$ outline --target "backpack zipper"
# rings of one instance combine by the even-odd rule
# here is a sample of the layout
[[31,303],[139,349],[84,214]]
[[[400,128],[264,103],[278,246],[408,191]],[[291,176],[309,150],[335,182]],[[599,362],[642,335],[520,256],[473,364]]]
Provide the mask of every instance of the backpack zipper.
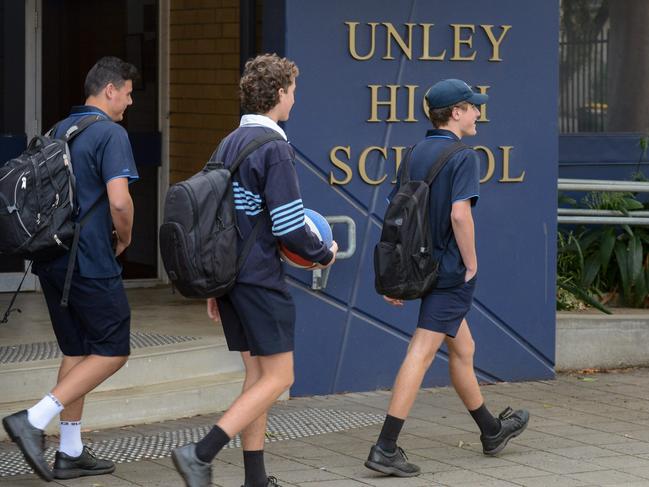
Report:
[[26,188],[26,175],[29,172],[23,172],[16,183],[14,191],[14,204],[13,208],[17,218],[21,226],[28,236],[32,238],[32,235],[27,229],[21,217],[17,207],[17,192],[21,181],[24,181],[25,183],[24,187]]

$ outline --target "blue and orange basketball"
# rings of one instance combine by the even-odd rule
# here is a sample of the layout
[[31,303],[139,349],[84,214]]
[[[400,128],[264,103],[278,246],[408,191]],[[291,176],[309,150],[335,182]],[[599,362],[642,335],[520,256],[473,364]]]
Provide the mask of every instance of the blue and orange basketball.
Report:
[[[311,231],[329,248],[333,242],[333,237],[330,225],[322,215],[313,210],[305,208],[305,222]],[[303,269],[310,269],[315,267],[316,263],[307,260],[292,252],[285,248],[281,243],[279,247],[280,252],[280,256],[283,261],[292,266]]]

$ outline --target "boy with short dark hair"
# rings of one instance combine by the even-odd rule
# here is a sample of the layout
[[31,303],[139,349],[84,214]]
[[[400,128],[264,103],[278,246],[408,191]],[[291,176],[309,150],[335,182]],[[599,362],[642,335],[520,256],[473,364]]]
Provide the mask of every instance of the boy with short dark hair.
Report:
[[[70,253],[50,261],[34,262],[34,273],[38,275],[59,347],[63,355],[56,386],[35,406],[3,418],[3,424],[8,434],[19,446],[28,463],[41,478],[48,481],[53,477],[63,479],[111,473],[115,468],[114,462],[98,459],[81,441],[81,420],[85,395],[111,376],[125,364],[130,353],[130,309],[121,279],[121,267],[116,258],[130,245],[134,210],[127,184],[139,178],[126,129],[114,122],[121,121],[128,106],[132,104],[132,82],[138,76],[135,66],[114,57],[103,57],[88,72],[85,83],[86,105],[73,107],[69,116],[57,125],[55,136],[60,138],[83,117],[95,116],[99,119],[78,135],[70,144],[71,160],[76,182],[76,202],[81,210],[76,220],[81,222],[96,202],[98,206],[82,227],[67,308],[60,305]],[[60,413],[60,446],[56,454],[53,473],[43,456],[45,427]],[[114,250],[111,226],[115,229],[116,246]]]
[[333,264],[337,250],[335,241],[329,249],[305,225],[304,209],[294,164],[295,155],[278,123],[287,120],[294,102],[295,80],[299,72],[294,63],[288,59],[266,54],[247,61],[240,83],[241,102],[244,112],[240,126],[225,138],[219,151],[221,161],[228,167],[247,144],[256,138],[274,131],[284,139],[266,143],[245,159],[233,177],[237,224],[241,232],[240,243],[246,241],[256,225],[260,224],[255,242],[241,269],[234,288],[223,298],[207,300],[208,316],[215,321],[221,320],[229,349],[241,353],[246,372],[243,391],[208,434],[200,441],[174,450],[171,457],[188,487],[206,487],[211,485],[212,473],[211,462],[219,452],[236,434],[241,433],[243,448],[246,487],[278,486],[277,479],[266,475],[263,457],[267,412],[278,397],[292,385],[295,314],[293,300],[287,289],[278,250],[280,242],[291,251],[323,268]]
[[[475,345],[465,317],[471,306],[477,278],[477,259],[475,247],[474,226],[471,210],[479,198],[479,161],[475,151],[467,147],[454,154],[446,163],[430,187],[429,215],[433,238],[433,256],[439,263],[439,276],[434,288],[422,298],[416,332],[413,336],[395,382],[387,416],[376,445],[372,447],[365,465],[369,468],[383,473],[403,477],[417,476],[420,471],[419,467],[409,462],[402,449],[397,446],[398,436],[418,393],[425,374],[443,342],[448,345],[449,371],[453,386],[479,427],[484,454],[491,455],[499,453],[511,438],[519,435],[527,426],[529,415],[525,410],[512,411],[509,407],[496,418],[486,408],[473,368],[473,360]],[[444,151],[464,137],[476,135],[476,122],[480,115],[478,106],[487,102],[487,95],[475,93],[463,80],[447,79],[434,84],[425,95],[430,119],[436,129],[427,131],[426,138],[413,148],[409,172],[411,180],[423,180]],[[386,301],[395,306],[403,306],[403,301],[384,296]]]

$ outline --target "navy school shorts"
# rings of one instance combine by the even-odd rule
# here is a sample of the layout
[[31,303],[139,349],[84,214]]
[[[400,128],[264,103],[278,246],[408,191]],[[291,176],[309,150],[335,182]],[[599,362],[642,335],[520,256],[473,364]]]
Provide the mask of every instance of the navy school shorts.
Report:
[[435,332],[443,333],[450,337],[454,338],[463,320],[471,307],[472,301],[477,279],[477,275],[470,280],[457,286],[449,288],[437,288],[432,290],[429,294],[422,298],[417,327],[429,330]]
[[249,351],[252,356],[265,356],[294,351],[295,307],[291,295],[287,292],[279,291],[246,284],[237,284],[227,295],[217,299],[222,324],[229,350],[242,352]]
[[44,266],[39,269],[38,275],[42,290],[45,297],[56,338],[62,353],[67,356],[84,356],[89,354],[104,356],[126,356],[130,354],[130,309],[121,277],[105,278],[84,278],[75,273],[72,277],[68,307],[63,309],[60,305],[66,270],[48,268]]

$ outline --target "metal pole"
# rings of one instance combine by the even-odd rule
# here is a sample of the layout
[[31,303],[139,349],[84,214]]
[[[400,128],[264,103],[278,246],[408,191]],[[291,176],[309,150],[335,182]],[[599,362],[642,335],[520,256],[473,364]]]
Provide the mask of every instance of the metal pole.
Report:
[[649,211],[631,211],[626,214],[620,211],[612,210],[585,209],[579,208],[558,208],[558,215],[590,216],[617,216],[637,218],[638,217],[649,217]]
[[624,185],[620,184],[592,184],[584,183],[580,184],[574,183],[558,183],[558,191],[596,191],[619,192],[649,192],[649,184],[633,183],[629,183]]
[[581,224],[594,225],[592,224],[601,225],[621,225],[625,224],[633,226],[649,226],[649,218],[626,217],[602,217],[558,216],[557,221],[560,224]]

